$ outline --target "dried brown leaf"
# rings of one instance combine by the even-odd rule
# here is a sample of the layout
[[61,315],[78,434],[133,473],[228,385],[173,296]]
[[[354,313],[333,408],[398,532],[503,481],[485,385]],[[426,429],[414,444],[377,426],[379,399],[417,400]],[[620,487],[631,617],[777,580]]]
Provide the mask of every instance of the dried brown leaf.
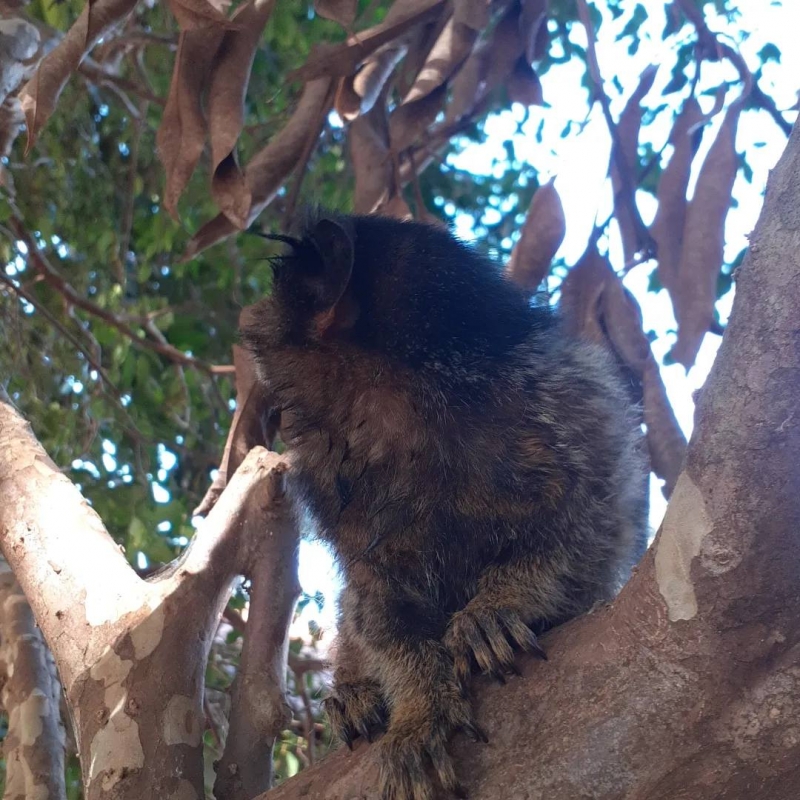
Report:
[[540,40],[542,28],[547,36],[546,23],[549,6],[548,0],[523,0],[519,21],[520,34],[524,47],[524,52],[528,65],[541,57],[541,44]]
[[640,379],[643,375],[646,363],[652,356],[649,342],[643,331],[643,321],[640,308],[634,297],[625,287],[617,274],[611,274],[606,280],[601,299],[600,307],[603,325],[612,347],[617,355]]
[[561,285],[561,294],[560,305],[567,333],[607,347],[608,343],[602,327],[600,302],[606,282],[616,276],[605,258],[599,255],[593,243],[578,262],[570,269]]
[[725,223],[730,206],[733,186],[738,168],[738,157],[735,147],[736,133],[742,105],[738,100],[730,106],[714,141],[699,172],[694,194],[687,210],[682,249],[677,278],[676,291],[673,299],[678,323],[678,338],[671,352],[672,357],[688,370],[693,365],[703,339],[713,320],[717,281],[723,263],[725,239],[724,235]]
[[206,120],[203,112],[202,95],[212,60],[222,41],[225,31],[222,27],[208,27],[181,32],[175,58],[169,94],[157,135],[157,146],[166,176],[166,186],[164,196],[164,208],[177,219],[177,205],[183,191],[194,171],[205,147],[206,133]]
[[512,252],[505,271],[511,280],[530,295],[536,291],[549,272],[552,260],[562,243],[566,232],[564,211],[559,195],[552,180],[539,188],[533,196],[520,238]]
[[513,4],[496,26],[489,47],[489,52],[487,56],[486,91],[491,91],[498,86],[506,82],[512,73],[519,57],[524,52],[525,46],[520,33],[519,14],[516,8]]
[[373,107],[369,113],[361,116],[352,125],[350,131],[350,153],[355,175],[354,210],[356,214],[370,214],[389,200],[393,182],[393,167],[390,154],[388,121],[385,102],[382,97]]
[[346,29],[350,29],[356,18],[358,10],[358,0],[314,0],[314,6],[316,13],[322,17],[336,22]]
[[372,53],[385,44],[398,38],[415,26],[435,17],[439,12],[445,0],[396,0],[393,9],[399,9],[396,14],[387,13],[386,19],[381,23],[351,36],[344,43],[316,48],[303,66],[287,75],[287,80],[301,80],[308,81],[323,77],[339,77],[353,74],[359,65]]
[[400,64],[395,74],[394,89],[400,97],[404,97],[408,92],[413,84],[433,45],[438,38],[450,18],[451,9],[445,4],[439,13],[427,21],[414,27],[401,37],[394,40],[395,44],[403,42],[407,45],[407,54]]
[[455,14],[447,23],[431,49],[411,88],[404,98],[403,103],[412,103],[424,97],[445,83],[458,69],[471,53],[478,37],[478,31],[462,22],[458,21]]
[[632,215],[629,203],[635,203],[635,196],[626,198],[622,196],[623,184],[617,159],[621,159],[635,187],[638,170],[638,148],[639,134],[643,112],[641,101],[651,89],[657,72],[657,66],[650,66],[642,72],[638,85],[626,103],[617,125],[619,152],[615,151],[612,163],[611,173],[614,196],[615,215],[620,229],[625,264],[630,263],[639,248],[639,239],[637,227]]
[[693,160],[699,142],[692,130],[702,121],[702,112],[696,98],[690,97],[685,103],[671,131],[669,140],[673,147],[673,152],[660,177],[657,192],[658,207],[651,229],[651,233],[657,246],[658,260],[658,276],[663,286],[672,293],[681,253],[687,203],[687,189]]
[[451,83],[451,98],[446,111],[446,122],[453,122],[470,113],[476,105],[482,93],[482,88],[488,72],[488,58],[490,54],[489,48],[485,42],[476,47],[471,55],[460,69]]
[[[270,202],[297,165],[302,154],[306,148],[309,135],[317,138],[332,100],[331,79],[320,79],[306,84],[296,108],[286,125],[247,165],[245,177],[252,200],[245,227],[249,226]],[[186,261],[194,257],[203,250],[239,230],[237,226],[223,214],[219,214],[200,228],[187,245],[182,261]]]
[[394,195],[385,203],[375,210],[382,215],[392,217],[404,221],[413,220],[413,215],[407,203],[400,193]]
[[527,106],[543,104],[542,86],[536,73],[523,55],[517,61],[507,84],[508,97],[512,101]]
[[31,148],[42,128],[52,114],[61,92],[69,78],[78,67],[84,55],[96,44],[98,40],[109,32],[134,9],[137,0],[88,0],[81,14],[57,46],[44,57],[33,76],[20,92],[19,97],[26,120],[27,136],[27,151]]
[[468,26],[478,32],[484,30],[488,25],[490,16],[489,11],[490,3],[486,0],[459,0],[459,2],[454,3],[453,18],[458,22]]
[[643,375],[644,411],[644,420],[647,430],[647,442],[653,471],[665,481],[663,492],[665,497],[669,498],[682,468],[687,445],[686,439],[678,423],[668,397],[655,359],[651,357],[646,363]]
[[407,53],[407,46],[401,42],[391,42],[379,50],[367,60],[361,69],[354,75],[346,76],[340,80],[334,105],[340,117],[349,123],[361,114],[366,113],[372,108],[384,86],[398,64]]
[[178,24],[181,31],[197,30],[210,26],[218,26],[227,27],[230,23],[225,13],[230,3],[209,2],[208,0],[168,0],[169,7]]
[[225,31],[221,44],[218,48],[207,83],[206,109],[212,162],[212,194],[220,210],[238,226],[243,228],[251,203],[251,196],[244,176],[238,165],[235,154],[235,146],[243,127],[245,98],[256,50],[264,28],[275,6],[275,0],[249,0],[237,8],[232,20],[239,27]]
[[413,144],[428,131],[444,104],[446,97],[447,87],[443,84],[430,93],[424,96],[415,102],[402,104],[393,111],[389,120],[389,129],[391,146],[394,153],[399,154]]

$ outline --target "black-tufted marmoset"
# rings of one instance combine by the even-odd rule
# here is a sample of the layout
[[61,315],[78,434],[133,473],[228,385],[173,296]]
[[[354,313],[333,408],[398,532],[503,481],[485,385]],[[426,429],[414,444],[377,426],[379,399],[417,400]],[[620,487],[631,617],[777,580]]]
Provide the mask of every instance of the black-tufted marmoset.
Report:
[[332,692],[326,704],[333,730],[349,745],[359,734],[370,740],[379,733],[380,790],[385,800],[431,800],[437,781],[444,791],[464,796],[445,747],[452,732],[461,729],[478,738],[465,686],[473,669],[498,677],[514,669],[514,648],[538,650],[535,633],[573,617],[614,595],[645,548],[647,503],[638,419],[611,360],[602,350],[567,337],[552,309],[531,305],[495,264],[438,227],[378,217],[355,217],[314,213],[294,236],[278,237],[288,245],[286,254],[273,260],[273,293],[256,305],[241,337],[257,363],[258,373],[281,412],[281,434],[293,457],[292,498],[313,515],[321,538],[331,544],[344,577]]

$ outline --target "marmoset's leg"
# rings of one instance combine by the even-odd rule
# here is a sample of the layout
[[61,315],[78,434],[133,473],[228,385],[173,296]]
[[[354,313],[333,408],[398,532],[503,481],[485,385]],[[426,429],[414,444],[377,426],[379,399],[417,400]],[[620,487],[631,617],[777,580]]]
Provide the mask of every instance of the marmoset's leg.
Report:
[[503,672],[515,672],[513,645],[546,658],[530,625],[537,621],[555,621],[564,614],[567,595],[563,582],[563,572],[558,569],[558,565],[534,558],[505,565],[491,567],[481,576],[478,592],[463,609],[455,613],[449,622],[443,641],[453,659],[456,677],[463,689],[468,682],[474,661],[482,672],[503,681]]
[[354,739],[361,736],[370,741],[385,729],[387,721],[387,708],[377,678],[369,672],[367,658],[360,637],[354,627],[349,609],[353,599],[348,597],[348,589],[344,589],[341,600],[341,613],[334,654],[334,673],[331,693],[324,703],[334,736],[341,738],[350,748]]

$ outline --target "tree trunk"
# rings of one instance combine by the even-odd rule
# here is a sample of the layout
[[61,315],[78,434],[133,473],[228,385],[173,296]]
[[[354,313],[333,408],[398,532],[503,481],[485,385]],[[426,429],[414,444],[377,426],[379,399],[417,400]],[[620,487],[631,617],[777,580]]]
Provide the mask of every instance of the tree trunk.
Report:
[[[621,800],[709,800],[713,799],[788,800],[800,792],[800,475],[800,129],[796,125],[787,150],[769,181],[765,206],[740,273],[732,318],[712,373],[698,403],[696,431],[658,538],[618,600],[551,633],[544,641],[550,661],[524,660],[522,676],[503,687],[476,684],[478,719],[491,738],[487,746],[457,738],[453,745],[457,769],[473,800]],[[271,800],[374,800],[377,773],[369,746],[360,745],[355,754],[339,753],[266,795]]]

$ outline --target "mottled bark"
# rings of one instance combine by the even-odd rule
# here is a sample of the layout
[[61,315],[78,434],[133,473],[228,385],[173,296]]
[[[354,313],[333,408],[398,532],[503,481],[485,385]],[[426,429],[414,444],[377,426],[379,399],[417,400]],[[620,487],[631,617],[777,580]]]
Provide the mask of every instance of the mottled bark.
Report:
[[[254,546],[246,561],[245,574],[251,581],[250,602],[241,661],[232,688],[229,730],[223,755],[218,765],[214,793],[217,800],[249,800],[272,785],[273,748],[276,738],[290,723],[292,715],[286,700],[286,672],[289,640],[288,632],[301,589],[298,580],[298,538],[297,529],[290,515],[267,510],[269,534],[251,540]],[[269,486],[270,492],[277,499],[282,497],[282,482],[276,477]]]
[[[658,537],[632,580],[615,602],[552,632],[544,641],[550,661],[523,661],[523,675],[503,687],[477,685],[478,721],[491,737],[488,746],[455,740],[456,765],[472,800],[579,800],[714,800],[718,799],[785,800],[797,797],[800,780],[800,512],[800,148],[800,130],[796,127],[785,155],[769,180],[765,207],[738,275],[733,313],[716,364],[699,401],[695,433]],[[377,775],[370,747],[361,745],[355,754],[339,753],[266,795],[271,800],[374,800]]]
[[64,800],[66,796],[64,764],[66,738],[60,710],[61,689],[53,661],[20,586],[5,562],[0,562],[0,677],[2,706],[8,716],[8,730],[3,742],[3,756],[5,760],[5,789],[2,800]]
[[234,577],[242,573],[258,539],[269,536],[273,522],[285,527],[283,500],[271,486],[286,470],[279,456],[256,447],[236,472],[183,557],[168,569],[146,582],[137,576],[79,491],[53,464],[9,402],[0,396],[0,546],[22,588],[57,663],[74,720],[87,800],[132,800],[147,797],[191,799],[204,797],[202,748],[204,671],[210,644]]

